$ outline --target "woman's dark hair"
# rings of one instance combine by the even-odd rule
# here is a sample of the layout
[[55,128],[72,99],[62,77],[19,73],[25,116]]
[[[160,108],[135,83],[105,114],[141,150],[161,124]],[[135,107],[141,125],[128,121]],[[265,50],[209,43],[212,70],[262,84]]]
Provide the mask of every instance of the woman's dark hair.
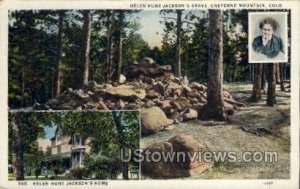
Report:
[[277,27],[277,22],[272,18],[266,18],[260,22],[259,27],[261,30],[265,24],[270,24],[271,25],[273,30],[276,31]]

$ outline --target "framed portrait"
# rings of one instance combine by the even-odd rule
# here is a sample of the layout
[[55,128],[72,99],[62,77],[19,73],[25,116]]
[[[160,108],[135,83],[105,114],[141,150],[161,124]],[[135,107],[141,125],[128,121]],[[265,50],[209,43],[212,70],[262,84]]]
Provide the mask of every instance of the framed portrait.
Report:
[[288,20],[287,18],[288,12],[249,12],[248,20],[249,26],[248,48],[249,52],[249,63],[283,63],[288,62]]

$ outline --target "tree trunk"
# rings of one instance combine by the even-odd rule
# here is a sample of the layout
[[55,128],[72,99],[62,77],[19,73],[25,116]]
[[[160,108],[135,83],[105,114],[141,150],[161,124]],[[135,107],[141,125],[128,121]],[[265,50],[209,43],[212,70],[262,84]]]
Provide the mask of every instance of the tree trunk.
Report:
[[25,66],[23,62],[21,64],[21,81],[22,79],[21,86],[21,98],[22,96],[21,101],[21,107],[24,108],[25,106]]
[[90,47],[91,29],[91,14],[90,10],[84,10],[83,13],[83,17],[84,21],[83,26],[83,48],[82,61],[83,65],[82,76],[82,86],[88,83],[89,72],[89,68],[90,56],[89,58],[90,52]]
[[265,90],[266,80],[266,67],[263,63],[262,69],[261,80],[261,90],[265,91],[263,90]]
[[262,77],[263,68],[263,64],[257,64],[257,68],[253,86],[251,98],[250,96],[249,101],[251,102],[258,102],[261,98]]
[[[115,124],[118,135],[118,139],[117,139],[119,144],[120,152],[123,148],[124,151],[126,148],[126,141],[123,129],[122,118],[123,111],[113,111],[112,113],[114,122]],[[129,168],[128,162],[122,162],[122,171],[123,179],[128,180],[129,178],[128,172]]]
[[276,84],[280,84],[280,70],[279,66],[280,66],[278,63],[274,65],[275,67],[276,73],[275,71],[276,77]]
[[285,92],[284,80],[283,75],[283,69],[284,65],[281,64],[279,68],[280,76],[280,87],[281,91]]
[[122,63],[122,59],[123,53],[122,55],[123,47],[123,36],[122,38],[123,30],[124,15],[124,11],[122,10],[120,10],[119,13],[119,41],[118,56],[117,71],[117,81],[119,81],[121,73]]
[[176,34],[177,35],[176,42],[176,52],[177,50],[176,57],[177,55],[176,60],[177,58],[176,62],[177,66],[176,64],[176,75],[179,77],[181,77],[181,53],[182,55],[181,50],[181,34],[182,18],[182,10],[176,10],[177,16],[177,27],[176,25],[177,29]]
[[13,113],[11,117],[12,117],[12,122],[11,120],[13,137],[12,144],[12,159],[13,169],[14,175],[16,180],[24,180],[24,166],[23,162],[24,156],[24,152],[23,145],[22,136],[18,120],[18,115],[17,113]]
[[265,103],[269,106],[274,106],[275,103],[276,105],[276,96],[275,98],[276,92],[275,94],[276,86],[276,78],[275,74],[276,70],[276,66],[273,64],[268,64],[267,66],[268,72],[267,77],[268,81],[267,98],[267,103]]
[[223,87],[222,89],[223,79],[223,66],[222,68],[223,62],[223,25],[222,10],[209,10],[209,51],[208,74],[207,98],[207,103],[204,107],[202,115],[202,119],[206,120],[208,119],[225,120],[226,118],[224,107],[223,94],[222,96]]
[[253,66],[249,65],[248,76],[248,81],[251,81],[251,75],[252,67]]
[[286,80],[287,78],[286,69],[286,65],[288,64],[284,63],[283,66],[283,79]]
[[106,25],[106,36],[107,40],[106,53],[106,74],[105,72],[106,78],[106,79],[107,84],[110,80],[111,81],[112,63],[112,51],[112,38],[111,25],[112,15],[111,10],[107,10],[106,13],[107,18]]
[[54,97],[55,97],[59,96],[61,92],[61,78],[62,74],[61,71],[63,55],[63,36],[64,22],[65,12],[63,11],[59,11],[59,17],[58,34],[57,43],[58,47],[57,50],[56,65],[55,76]]
[[254,67],[256,66],[252,65],[252,69],[251,78],[251,82],[253,82],[255,78],[255,68]]

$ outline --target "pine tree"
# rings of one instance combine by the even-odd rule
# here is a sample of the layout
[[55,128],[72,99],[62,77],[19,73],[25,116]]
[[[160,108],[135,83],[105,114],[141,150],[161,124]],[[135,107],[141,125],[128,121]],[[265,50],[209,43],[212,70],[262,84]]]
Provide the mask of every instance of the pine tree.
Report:
[[59,16],[58,33],[57,44],[58,44],[56,62],[56,69],[55,80],[54,93],[54,97],[56,97],[60,95],[61,91],[61,80],[62,72],[61,72],[63,53],[63,35],[64,25],[65,11],[61,11],[63,10],[59,11]]
[[268,83],[267,96],[267,100],[266,104],[269,106],[274,106],[276,103],[276,77],[275,73],[276,71],[276,66],[273,64],[268,64],[267,67],[267,77]]
[[256,67],[257,68],[256,71],[254,81],[252,92],[252,94],[250,98],[249,99],[250,102],[258,102],[262,97],[261,92],[263,72],[263,64],[257,64]]
[[88,83],[89,76],[89,72],[90,54],[90,47],[91,29],[91,11],[89,10],[84,10],[83,13],[83,20],[84,18],[83,27],[83,46],[82,61],[83,65],[82,76],[82,86]]
[[202,114],[202,119],[206,120],[209,119],[214,119],[224,121],[226,118],[224,107],[223,94],[222,96],[223,87],[222,89],[223,79],[223,66],[222,68],[223,60],[223,18],[221,10],[209,10],[209,39],[210,37],[209,44],[210,44],[209,51],[208,74],[207,97],[207,104],[204,106]]

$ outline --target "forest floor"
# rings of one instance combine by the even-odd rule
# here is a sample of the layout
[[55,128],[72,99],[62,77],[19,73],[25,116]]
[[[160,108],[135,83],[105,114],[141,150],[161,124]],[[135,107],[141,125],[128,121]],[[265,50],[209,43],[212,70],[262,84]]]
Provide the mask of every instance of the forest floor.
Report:
[[257,103],[250,103],[246,101],[251,96],[252,84],[230,84],[223,87],[230,92],[235,99],[246,104],[248,106],[235,112],[235,114],[229,117],[229,121],[225,122],[204,121],[196,120],[173,125],[168,130],[159,132],[153,135],[141,138],[141,147],[143,148],[155,142],[166,141],[178,134],[190,134],[198,138],[209,147],[212,152],[237,152],[238,158],[242,157],[241,153],[250,151],[255,152],[277,152],[277,162],[247,162],[243,161],[229,162],[218,162],[210,169],[198,175],[183,179],[286,179],[290,178],[290,92],[281,92],[279,86],[277,86],[276,96],[277,104],[273,107],[269,107],[265,105],[266,101],[266,93],[263,94],[263,99]]

